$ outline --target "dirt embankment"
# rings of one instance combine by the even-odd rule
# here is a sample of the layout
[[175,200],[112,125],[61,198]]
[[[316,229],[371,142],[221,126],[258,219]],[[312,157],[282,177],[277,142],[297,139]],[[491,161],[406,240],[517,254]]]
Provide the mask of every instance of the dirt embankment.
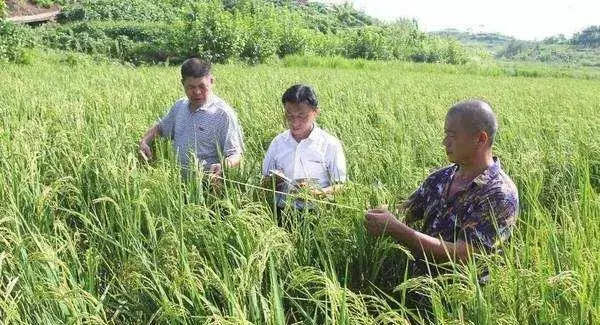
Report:
[[16,17],[36,15],[45,13],[54,12],[61,8],[57,5],[53,5],[49,7],[42,7],[35,4],[30,1],[16,0],[8,0],[4,2],[6,2],[8,14],[9,17]]

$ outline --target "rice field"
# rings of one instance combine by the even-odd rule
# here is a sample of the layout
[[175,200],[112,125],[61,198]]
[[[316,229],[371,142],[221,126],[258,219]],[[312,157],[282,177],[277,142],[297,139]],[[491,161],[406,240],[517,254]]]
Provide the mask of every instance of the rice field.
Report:
[[[144,131],[168,110],[173,101],[182,96],[178,67],[131,67],[70,56],[42,55],[30,65],[0,64],[0,313],[0,324],[401,324],[430,322],[406,307],[406,294],[414,290],[430,295],[437,324],[600,324],[600,81],[565,78],[535,78],[448,73],[444,67],[410,64],[382,64],[350,69],[298,67],[276,64],[251,67],[236,65],[215,66],[216,92],[236,109],[244,131],[247,151],[242,169],[228,172],[226,176],[242,184],[227,183],[218,193],[201,186],[201,176],[183,184],[169,142],[156,142],[157,160],[146,166],[137,158],[137,144]],[[363,210],[372,203],[396,203],[410,194],[431,171],[448,163],[441,145],[445,112],[456,101],[475,96],[491,102],[499,118],[500,130],[494,151],[520,190],[521,211],[512,241],[505,246],[505,256],[484,256],[481,263],[490,267],[491,282],[482,288],[477,283],[475,266],[456,266],[453,273],[437,279],[406,279],[407,250],[389,240],[369,237],[363,226]],[[270,140],[285,128],[280,102],[282,91],[297,81],[314,85],[322,106],[318,124],[343,140],[351,183],[335,200],[337,206],[321,204],[318,213],[299,218],[286,227],[278,227],[269,204],[270,193],[254,188],[260,181],[260,164]]]

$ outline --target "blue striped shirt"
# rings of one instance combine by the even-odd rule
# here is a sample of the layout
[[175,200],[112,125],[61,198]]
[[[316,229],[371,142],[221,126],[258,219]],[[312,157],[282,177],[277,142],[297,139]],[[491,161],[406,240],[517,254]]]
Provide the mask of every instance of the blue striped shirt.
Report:
[[170,138],[173,142],[173,146],[177,153],[178,162],[186,169],[189,165],[191,154],[196,156],[199,162],[207,169],[212,164],[220,162],[223,158],[243,152],[243,133],[235,113],[232,108],[216,95],[212,95],[204,105],[194,110],[190,110],[188,98],[183,98],[176,101],[168,113],[158,124],[161,136]]

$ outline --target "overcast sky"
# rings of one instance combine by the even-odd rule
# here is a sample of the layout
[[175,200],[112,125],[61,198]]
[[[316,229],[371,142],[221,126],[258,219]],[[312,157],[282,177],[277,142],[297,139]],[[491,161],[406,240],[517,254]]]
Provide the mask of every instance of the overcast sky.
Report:
[[[387,20],[392,20],[399,17],[416,18],[422,30],[431,31],[452,28],[475,32],[497,32],[524,40],[542,39],[549,36],[560,34],[564,34],[568,37],[586,27],[592,25],[600,25],[600,0],[573,0],[569,1],[543,0],[506,0],[502,1],[470,0],[437,1],[433,0],[351,0],[355,8],[361,9],[373,16]],[[343,0],[324,0],[320,2],[340,3],[347,2]]]

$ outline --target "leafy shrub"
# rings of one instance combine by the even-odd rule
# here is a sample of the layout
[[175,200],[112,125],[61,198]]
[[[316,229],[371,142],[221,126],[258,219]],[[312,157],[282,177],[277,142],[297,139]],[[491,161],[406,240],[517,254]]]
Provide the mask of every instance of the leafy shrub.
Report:
[[306,54],[311,52],[311,38],[319,34],[317,31],[310,29],[300,15],[294,14],[290,11],[285,11],[285,17],[280,18],[281,26],[280,25],[281,33],[277,53],[278,57],[284,57],[290,55],[297,55]]
[[85,0],[64,7],[59,18],[60,23],[79,21],[106,20],[126,21],[149,22],[171,22],[176,20],[181,14],[180,9],[162,1],[133,0],[127,1],[105,0]]
[[7,16],[7,7],[5,1],[0,1],[0,18],[3,18]]
[[136,64],[170,61],[179,62],[182,57],[193,55],[188,47],[183,24],[150,23],[118,22],[85,22],[61,26],[51,29],[47,29],[43,35],[44,43],[50,47],[93,54],[101,54]]
[[340,56],[344,55],[344,42],[342,38],[338,35],[329,33],[325,34],[319,33],[311,36],[310,43],[311,52],[318,56]]
[[238,9],[235,13],[236,19],[241,29],[243,36],[243,49],[241,53],[241,58],[251,63],[257,63],[264,62],[269,58],[276,56],[280,47],[281,41],[284,34],[284,22],[293,18],[288,11],[276,8],[273,4],[245,1],[238,4]]
[[280,39],[277,54],[280,57],[284,57],[290,55],[300,55],[309,53],[311,45],[310,43],[310,39],[313,33],[313,32],[307,29],[290,27],[286,28]]
[[416,62],[439,63],[462,64],[468,62],[468,55],[465,49],[454,40],[449,39],[445,40],[437,37],[426,37],[416,46],[412,50],[410,57],[411,60]]
[[245,21],[243,25],[245,27],[244,36],[244,46],[240,57],[252,63],[258,63],[266,61],[267,59],[276,55],[279,48],[279,40],[282,34],[281,30],[277,29],[277,23],[273,20],[261,21],[256,21],[250,17],[244,17]]
[[596,48],[600,48],[600,25],[595,26],[590,26],[575,34],[571,41],[572,44],[584,47]]
[[223,9],[222,5],[214,2],[199,3],[194,6],[193,10],[188,16],[188,21],[186,25],[187,48],[198,56],[214,62],[225,62],[238,57],[242,51],[244,44],[244,36],[240,33],[240,29],[232,14]]
[[53,48],[55,48],[93,54],[109,54],[111,41],[99,27],[89,23],[80,23],[80,24],[60,26],[56,28],[43,30],[42,37],[45,44]]
[[85,0],[79,4],[67,6],[61,18],[61,22],[77,22],[60,26],[54,30],[46,28],[44,40],[48,46],[97,54],[103,54],[136,64],[169,61],[179,61],[185,57],[196,56],[215,62],[228,62],[234,60],[242,60],[252,63],[267,62],[270,58],[305,54],[321,56],[340,56],[373,60],[411,60],[421,62],[440,62],[458,64],[466,62],[468,57],[463,47],[454,41],[428,36],[419,30],[415,20],[399,20],[393,23],[381,23],[355,10],[349,5],[336,6],[329,8],[319,4],[297,6],[291,1],[237,0],[211,0],[194,2],[186,0],[165,0],[154,2],[139,0],[124,2],[113,0]]
[[347,58],[363,58],[373,60],[388,60],[393,59],[393,52],[390,45],[389,39],[384,36],[384,27],[376,26],[369,26],[351,30],[344,34],[345,45],[344,46],[344,53]]
[[5,20],[0,19],[0,61],[5,61],[23,63],[28,63],[30,60],[30,55],[27,50],[29,48],[33,46],[36,42],[33,32],[27,27],[15,25],[15,24]]

